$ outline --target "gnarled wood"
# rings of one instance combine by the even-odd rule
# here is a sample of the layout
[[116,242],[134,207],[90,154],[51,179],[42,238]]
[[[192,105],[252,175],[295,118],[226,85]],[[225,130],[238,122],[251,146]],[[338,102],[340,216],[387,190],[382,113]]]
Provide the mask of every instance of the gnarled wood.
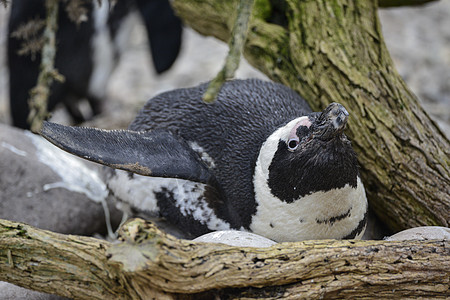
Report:
[[[363,179],[371,206],[383,222],[394,231],[417,226],[430,225],[450,226],[450,143],[440,130],[423,109],[397,73],[384,43],[377,14],[377,6],[375,1],[322,0],[318,1],[287,1],[284,26],[273,24],[267,20],[275,19],[269,1],[256,1],[244,54],[250,63],[275,80],[291,87],[306,99],[315,111],[321,110],[332,101],[341,102],[350,113],[348,133],[358,154]],[[177,0],[173,5],[186,23],[202,34],[211,35],[226,41],[231,33],[230,16],[237,5],[236,1]]]
[[223,294],[246,297],[271,298],[275,296],[302,298],[320,297],[335,298],[350,297],[354,298],[399,296],[449,297],[450,271],[450,246],[448,241],[342,241],[328,240],[278,244],[268,248],[241,248],[218,244],[195,243],[190,241],[177,239],[160,231],[154,226],[138,218],[125,224],[121,231],[122,244],[113,244],[92,238],[64,235],[37,229],[27,225],[3,220],[0,221],[0,280],[41,291],[79,299],[146,299],[153,296],[170,298],[208,296]]
[[102,240],[86,237],[59,234],[34,228],[28,225],[4,220],[0,220],[0,281],[5,281],[31,289],[72,298],[87,299],[113,299],[117,295],[128,295],[129,293],[125,287],[120,285],[123,281],[120,274],[116,270],[109,268],[107,264],[106,251],[110,244]]

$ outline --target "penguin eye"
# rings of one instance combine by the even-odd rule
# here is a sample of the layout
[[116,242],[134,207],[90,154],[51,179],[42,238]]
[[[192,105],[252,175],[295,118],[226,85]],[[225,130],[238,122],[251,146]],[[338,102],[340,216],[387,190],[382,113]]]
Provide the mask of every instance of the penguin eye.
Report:
[[287,144],[288,148],[288,150],[292,152],[296,150],[298,147],[299,143],[299,139],[297,136],[296,138],[292,138],[288,140]]

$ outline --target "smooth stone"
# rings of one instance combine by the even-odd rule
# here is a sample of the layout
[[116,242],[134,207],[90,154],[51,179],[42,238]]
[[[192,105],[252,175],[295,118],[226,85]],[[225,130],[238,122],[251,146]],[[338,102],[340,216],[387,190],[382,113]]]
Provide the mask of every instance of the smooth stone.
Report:
[[[100,197],[107,196],[108,192],[101,182],[95,182],[98,169],[92,164],[87,164],[82,160],[71,155],[65,153],[40,137],[29,132],[0,124],[0,218],[25,223],[39,228],[61,233],[88,235],[106,232],[105,214],[102,206],[99,202]],[[66,299],[62,297],[33,291],[5,282],[0,282],[0,300],[13,299],[47,300]],[[112,203],[108,203],[113,227],[118,224],[122,215]]]
[[389,237],[385,238],[385,240],[390,241],[414,240],[450,240],[450,228],[437,226],[425,226],[421,227],[417,227],[405,230],[397,233]]
[[200,242],[213,243],[221,243],[233,246],[244,247],[269,247],[277,243],[269,239],[256,234],[251,233],[242,231],[236,231],[230,230],[228,231],[221,231],[211,232],[196,238],[192,241]]
[[[39,136],[23,130],[0,124],[0,218],[25,223],[39,228],[61,233],[84,235],[89,235],[106,232],[105,214],[100,199],[108,196],[108,192],[96,169],[90,167],[82,160],[61,150]],[[108,206],[112,216],[113,226],[118,224],[122,214],[116,210],[113,204],[109,202]]]
[[34,291],[23,288],[9,283],[0,281],[0,300],[24,299],[31,300],[56,300],[69,299],[67,298],[58,296]]

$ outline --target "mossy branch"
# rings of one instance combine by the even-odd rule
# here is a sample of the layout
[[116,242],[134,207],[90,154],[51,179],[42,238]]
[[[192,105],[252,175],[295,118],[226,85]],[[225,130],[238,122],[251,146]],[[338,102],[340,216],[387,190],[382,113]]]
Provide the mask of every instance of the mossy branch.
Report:
[[308,299],[320,297],[330,298],[403,297],[411,296],[444,298],[449,296],[450,271],[450,245],[448,241],[344,241],[328,240],[278,244],[268,248],[243,248],[217,244],[198,243],[177,239],[160,231],[152,225],[139,218],[126,223],[120,231],[122,243],[114,244],[93,238],[65,235],[37,229],[24,224],[0,220],[0,279],[28,288],[78,299],[125,299],[172,298],[197,299],[200,294],[208,298],[225,294],[236,297],[271,298],[276,294],[284,298]]
[[229,43],[229,51],[222,69],[210,83],[203,96],[204,102],[211,103],[215,100],[224,82],[234,77],[235,73],[238,68],[247,36],[248,26],[252,10],[254,0],[240,0],[237,10],[237,15],[234,24],[230,42]]
[[30,123],[32,132],[39,132],[43,121],[48,117],[47,106],[48,98],[50,94],[50,90],[53,80],[63,81],[64,77],[58,73],[54,66],[56,51],[56,37],[59,0],[46,0],[45,4],[46,8],[46,14],[45,27],[43,35],[44,40],[43,45],[41,58],[40,71],[38,78],[37,84],[30,92],[30,98],[29,102],[30,112],[28,118],[28,122]]

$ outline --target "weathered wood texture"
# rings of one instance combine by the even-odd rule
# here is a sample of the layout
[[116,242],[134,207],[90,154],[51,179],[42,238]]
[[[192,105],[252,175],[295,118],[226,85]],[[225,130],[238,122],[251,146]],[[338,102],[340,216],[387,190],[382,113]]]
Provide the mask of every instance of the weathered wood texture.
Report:
[[[395,231],[417,226],[430,225],[450,226],[450,144],[448,140],[419,104],[417,98],[413,95],[397,72],[384,43],[377,13],[376,1],[356,1],[336,0],[304,1],[288,0],[283,6],[279,0],[276,11],[268,0],[256,0],[244,54],[250,63],[273,79],[291,87],[306,99],[314,110],[321,110],[332,101],[341,102],[350,112],[348,133],[358,154],[363,179],[371,206],[384,223]],[[225,41],[229,39],[237,1],[175,0],[174,7],[185,23],[204,35],[211,35]],[[275,20],[280,26],[270,21]]]
[[113,296],[120,294],[127,294],[126,289],[120,285],[120,276],[108,267],[105,251],[109,244],[101,240],[92,238],[59,234],[37,229],[27,225],[8,221],[0,220],[0,280],[16,284],[31,289],[43,292],[55,294],[71,298],[89,299],[114,299]]
[[40,291],[80,299],[147,299],[153,296],[160,298],[196,298],[200,296],[226,295],[230,297],[273,298],[279,297],[296,299],[318,297],[334,298],[395,297],[416,296],[444,298],[450,296],[450,245],[448,241],[409,241],[405,242],[369,241],[340,241],[328,240],[278,244],[268,248],[241,248],[218,244],[197,243],[177,239],[164,233],[142,220],[138,219],[126,223],[121,232],[123,243],[113,244],[93,238],[63,235],[37,229],[24,224],[0,220],[0,280],[6,281]]

